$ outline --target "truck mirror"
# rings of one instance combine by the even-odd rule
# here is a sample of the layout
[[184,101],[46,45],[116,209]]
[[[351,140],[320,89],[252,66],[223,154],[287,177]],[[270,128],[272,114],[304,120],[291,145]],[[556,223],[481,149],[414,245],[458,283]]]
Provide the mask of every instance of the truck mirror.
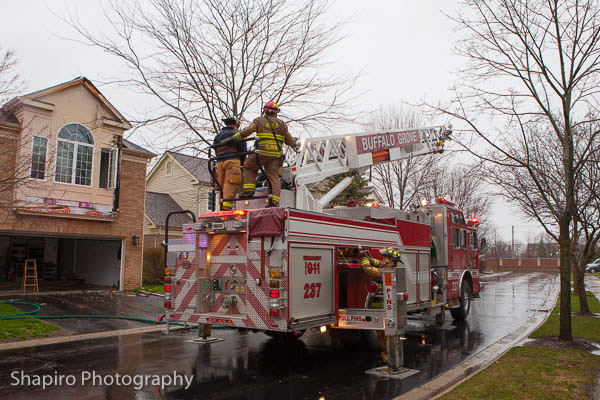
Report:
[[480,255],[484,255],[487,253],[488,249],[488,247],[487,242],[485,238],[482,238],[480,242]]

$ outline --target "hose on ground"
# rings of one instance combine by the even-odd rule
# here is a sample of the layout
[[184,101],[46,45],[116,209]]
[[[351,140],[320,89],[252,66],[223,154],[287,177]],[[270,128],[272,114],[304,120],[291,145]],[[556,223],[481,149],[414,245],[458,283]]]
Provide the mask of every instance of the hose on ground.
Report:
[[[4,314],[0,315],[0,321],[5,320],[14,320],[30,318],[43,319],[81,319],[86,318],[97,319],[95,318],[104,319],[119,319],[152,324],[167,324],[167,321],[146,319],[145,318],[131,317],[115,315],[45,315],[43,316],[33,315],[42,309],[38,304],[26,302],[10,301],[0,301],[0,304],[30,306],[34,308],[33,310],[14,314]],[[176,322],[170,322],[170,325],[181,326],[197,327],[197,325],[187,324]],[[219,325],[212,325],[211,329],[226,329],[230,327]]]

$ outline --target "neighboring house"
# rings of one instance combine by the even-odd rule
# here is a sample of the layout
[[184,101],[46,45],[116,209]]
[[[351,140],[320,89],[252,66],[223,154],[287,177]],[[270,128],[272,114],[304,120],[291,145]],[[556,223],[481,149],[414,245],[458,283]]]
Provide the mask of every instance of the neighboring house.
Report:
[[78,280],[89,284],[130,289],[140,286],[142,273],[143,211],[146,168],[154,154],[122,138],[124,132],[132,127],[129,123],[87,78],[81,76],[71,81],[15,98],[2,107],[0,115],[0,281],[18,279],[22,272],[24,258],[37,259],[39,278],[51,280]]
[[[161,157],[154,166],[146,178],[146,208],[144,230],[145,240],[144,247],[159,247],[164,239],[165,227],[165,220],[168,213],[172,211],[189,210],[197,215],[208,211],[208,192],[212,189],[211,178],[208,168],[208,160],[183,154],[167,151]],[[186,217],[177,217],[173,216],[170,220],[169,237],[178,238],[182,237],[181,224],[191,221]]]

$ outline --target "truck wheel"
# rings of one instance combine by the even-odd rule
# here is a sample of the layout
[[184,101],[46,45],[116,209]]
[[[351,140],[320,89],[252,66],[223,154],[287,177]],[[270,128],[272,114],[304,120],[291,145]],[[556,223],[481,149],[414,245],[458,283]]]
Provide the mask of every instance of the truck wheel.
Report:
[[450,309],[451,314],[454,320],[459,321],[464,321],[467,317],[469,313],[470,309],[471,301],[471,287],[469,281],[464,280],[462,284],[461,292],[459,300],[460,304],[459,308]]

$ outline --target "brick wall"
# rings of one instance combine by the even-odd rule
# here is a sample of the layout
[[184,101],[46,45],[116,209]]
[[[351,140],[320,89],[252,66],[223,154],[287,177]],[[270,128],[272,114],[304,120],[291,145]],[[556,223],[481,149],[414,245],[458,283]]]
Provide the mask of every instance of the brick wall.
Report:
[[485,269],[491,270],[504,271],[535,270],[542,270],[559,271],[559,258],[505,258],[485,257]]
[[[25,233],[52,234],[67,234],[103,238],[125,239],[125,257],[123,267],[123,289],[129,290],[141,285],[142,275],[142,249],[146,164],[143,158],[137,157],[139,161],[130,161],[134,157],[130,156],[122,158],[120,174],[120,213],[114,222],[95,221],[72,218],[63,218],[40,216],[19,215],[14,213],[9,208],[0,208],[1,231]],[[1,170],[14,164],[14,158],[0,156]],[[135,235],[139,236],[138,244],[134,246],[131,239]]]
[[[17,149],[17,132],[5,130],[5,131],[0,128],[0,210],[4,210],[12,208],[13,196],[13,186],[14,182],[13,177],[15,173],[15,168]],[[0,215],[0,224],[6,222]]]

